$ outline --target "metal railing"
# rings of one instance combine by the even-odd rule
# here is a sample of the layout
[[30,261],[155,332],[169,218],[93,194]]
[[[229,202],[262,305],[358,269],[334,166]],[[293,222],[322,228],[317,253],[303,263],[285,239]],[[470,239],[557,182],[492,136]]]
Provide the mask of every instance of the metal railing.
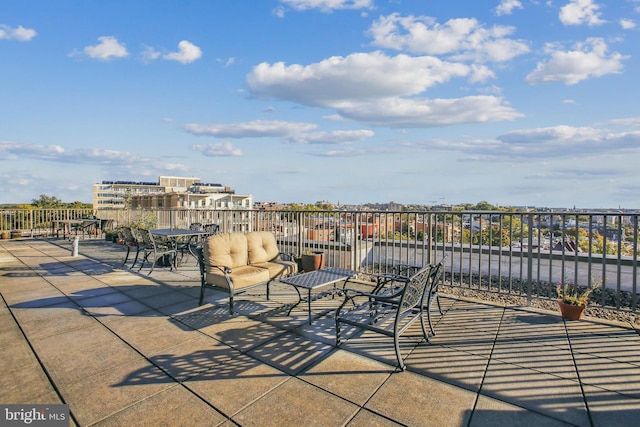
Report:
[[23,236],[33,236],[48,235],[52,230],[55,221],[80,219],[84,218],[88,218],[96,215],[92,209],[4,209],[0,211],[0,230],[13,231],[20,231]]
[[161,209],[152,211],[130,210],[109,210],[94,212],[66,210],[0,210],[0,229],[22,229],[36,235],[47,235],[52,219],[72,219],[90,215],[122,225],[133,225],[149,228],[187,228],[191,223],[218,224],[221,232],[266,230],[276,234],[281,251],[299,255],[308,251],[321,250],[325,252],[326,265],[357,269],[362,272],[374,274],[421,266],[438,260],[448,254],[445,280],[448,285],[525,297],[529,301],[538,298],[555,298],[555,287],[560,283],[572,283],[585,287],[597,287],[591,299],[602,306],[638,312],[638,213],[580,212],[426,211],[422,212],[338,211],[211,210],[205,209]]

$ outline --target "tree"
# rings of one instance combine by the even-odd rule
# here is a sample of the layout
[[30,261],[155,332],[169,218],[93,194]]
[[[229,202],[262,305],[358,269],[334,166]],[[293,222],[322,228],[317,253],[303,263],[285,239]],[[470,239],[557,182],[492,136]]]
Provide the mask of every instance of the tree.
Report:
[[40,208],[59,208],[62,204],[61,200],[54,196],[48,196],[43,194],[37,199],[33,199],[31,204],[35,207]]

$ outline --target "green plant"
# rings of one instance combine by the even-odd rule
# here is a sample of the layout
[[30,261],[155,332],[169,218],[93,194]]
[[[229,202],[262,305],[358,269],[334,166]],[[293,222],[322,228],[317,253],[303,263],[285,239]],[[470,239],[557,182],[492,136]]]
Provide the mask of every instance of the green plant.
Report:
[[146,211],[141,210],[139,216],[134,220],[130,221],[129,226],[136,229],[145,229],[149,230],[157,228],[157,224],[158,222],[156,214],[154,212]]
[[574,305],[579,306],[584,306],[588,301],[592,292],[599,286],[595,283],[592,287],[584,289],[573,284],[567,283],[563,284],[559,283],[556,289],[559,300],[566,304]]

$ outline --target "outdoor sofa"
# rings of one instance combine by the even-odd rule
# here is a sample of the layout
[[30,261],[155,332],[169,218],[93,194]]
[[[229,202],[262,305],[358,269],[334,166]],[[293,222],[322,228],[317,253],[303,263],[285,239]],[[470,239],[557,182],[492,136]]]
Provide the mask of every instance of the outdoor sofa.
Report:
[[297,273],[297,264],[291,255],[280,253],[274,234],[270,232],[259,231],[246,233],[237,232],[213,235],[205,240],[199,256],[200,260],[201,286],[200,306],[204,301],[205,286],[213,286],[229,290],[229,313],[233,314],[234,295],[256,285],[266,284],[267,300],[269,296],[269,285],[274,279]]

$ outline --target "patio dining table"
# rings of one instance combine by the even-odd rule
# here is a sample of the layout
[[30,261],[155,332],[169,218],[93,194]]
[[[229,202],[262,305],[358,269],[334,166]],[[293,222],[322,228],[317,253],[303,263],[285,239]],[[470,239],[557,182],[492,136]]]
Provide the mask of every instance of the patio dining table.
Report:
[[[198,261],[198,257],[194,250],[192,241],[200,237],[205,237],[211,234],[210,232],[203,230],[198,230],[173,228],[157,229],[150,230],[151,234],[162,237],[170,241],[175,249],[184,253],[185,250]],[[181,244],[180,239],[184,239]]]
[[52,227],[52,234],[55,234],[59,239],[59,231],[62,230],[63,238],[70,238],[72,230],[74,228],[77,236],[80,229],[83,234],[83,238],[85,232],[92,229],[96,227],[100,224],[100,219],[90,219],[86,218],[84,219],[75,219],[53,220],[51,221]]

